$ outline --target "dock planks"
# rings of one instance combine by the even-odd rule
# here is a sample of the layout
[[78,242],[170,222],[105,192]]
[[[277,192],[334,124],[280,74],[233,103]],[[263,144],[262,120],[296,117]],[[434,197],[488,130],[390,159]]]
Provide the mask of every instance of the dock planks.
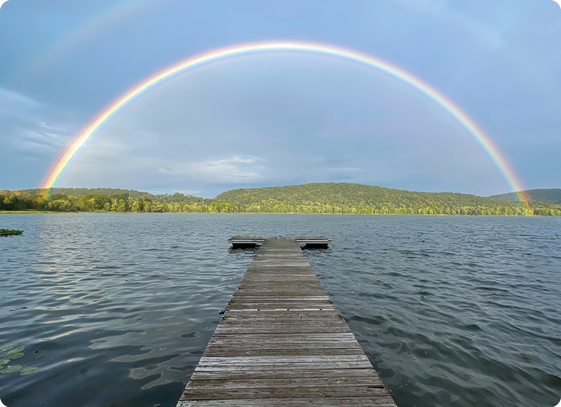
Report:
[[176,407],[247,406],[363,406],[397,407],[349,328],[331,302],[315,273],[302,253],[299,243],[296,239],[282,238],[266,238],[227,306],[224,315],[209,343]]

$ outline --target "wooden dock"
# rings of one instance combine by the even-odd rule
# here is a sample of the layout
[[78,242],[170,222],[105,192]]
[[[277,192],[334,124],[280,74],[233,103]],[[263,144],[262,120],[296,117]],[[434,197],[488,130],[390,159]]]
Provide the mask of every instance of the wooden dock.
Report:
[[[258,237],[254,237],[235,236],[229,239],[233,249],[244,248],[253,248],[261,245],[268,239],[276,239],[274,238]],[[318,237],[297,237],[291,238],[303,247],[310,248],[328,248],[328,246],[331,242],[331,239],[323,236]]]
[[263,240],[260,248],[225,310],[224,316],[212,337],[176,407],[229,406],[362,406],[396,407],[395,403],[346,323],[330,300],[315,273],[302,253],[299,242],[293,238],[268,238]]

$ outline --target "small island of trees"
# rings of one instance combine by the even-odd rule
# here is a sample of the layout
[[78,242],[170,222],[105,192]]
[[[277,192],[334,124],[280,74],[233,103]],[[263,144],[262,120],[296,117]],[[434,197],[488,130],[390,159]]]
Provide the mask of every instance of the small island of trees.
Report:
[[4,229],[0,229],[0,236],[4,236],[21,235],[23,232],[23,230],[16,230]]

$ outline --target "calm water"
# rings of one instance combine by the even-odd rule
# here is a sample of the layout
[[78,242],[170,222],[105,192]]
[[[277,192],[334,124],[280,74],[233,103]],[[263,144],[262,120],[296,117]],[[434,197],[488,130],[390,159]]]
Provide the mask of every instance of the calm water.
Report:
[[22,366],[19,371],[0,374],[0,399],[10,407],[48,406],[59,407],[82,406],[173,407],[219,321],[218,311],[226,304],[253,258],[253,251],[229,251],[227,238],[233,235],[328,235],[334,240],[331,249],[305,252],[308,259],[400,406],[556,406],[561,396],[561,218],[467,217],[160,214],[30,214],[26,215],[0,215],[0,228],[25,229],[24,235],[0,239],[0,350],[0,358],[13,357],[1,367]]

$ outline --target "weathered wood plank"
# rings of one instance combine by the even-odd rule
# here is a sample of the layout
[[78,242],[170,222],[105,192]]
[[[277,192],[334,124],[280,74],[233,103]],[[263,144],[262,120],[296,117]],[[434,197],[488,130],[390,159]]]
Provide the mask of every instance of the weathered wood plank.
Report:
[[337,407],[355,407],[364,406],[387,407],[395,407],[393,400],[389,400],[385,397],[358,398],[356,397],[338,397],[336,398],[310,398],[286,399],[256,399],[220,400],[186,401],[180,401],[177,407],[206,407],[229,406],[235,407],[239,406],[256,407],[254,406],[271,407],[289,407],[314,406]]
[[198,400],[252,398],[284,398],[335,397],[362,397],[385,396],[386,392],[384,388],[366,385],[353,387],[345,386],[300,387],[284,388],[275,387],[269,388],[226,388],[204,387],[196,387],[188,386],[179,400]]
[[231,316],[227,316],[222,323],[222,327],[227,328],[237,327],[242,328],[251,328],[268,327],[280,325],[301,326],[319,326],[329,328],[325,326],[328,324],[332,327],[349,327],[342,319],[326,318],[293,318],[289,319],[281,318],[261,318],[249,319],[235,318]]
[[[254,378],[242,380],[229,380],[225,379],[203,380],[191,380],[188,386],[196,387],[243,388],[269,388],[280,387],[284,388],[305,387],[320,387],[343,386],[348,386],[352,387],[359,386],[368,386],[373,385],[372,379],[369,377],[321,377],[317,378],[308,378],[304,381],[296,378],[288,379],[270,379]],[[378,378],[377,387],[383,387],[383,383]]]
[[312,348],[310,347],[294,349],[288,349],[284,347],[280,349],[263,348],[261,349],[237,347],[233,350],[232,347],[213,347],[203,352],[207,356],[218,356],[222,357],[229,356],[268,356],[289,355],[300,356],[309,355],[313,349],[313,355],[356,355],[364,353],[362,349],[328,348]]
[[258,327],[254,328],[248,328],[232,326],[219,325],[216,330],[217,333],[223,335],[231,333],[240,334],[246,333],[250,334],[261,333],[265,334],[288,333],[340,333],[351,332],[348,326],[334,327],[330,326],[328,327],[320,325],[318,326],[307,326],[305,325],[296,327],[294,326],[265,327],[261,328]]
[[[379,378],[376,372],[371,368],[343,369],[311,369],[289,370],[266,370],[253,372],[249,378],[245,372],[238,372],[234,371],[226,372],[207,371],[205,372],[196,370],[191,376],[191,380],[237,380],[260,379],[297,379],[320,378],[343,378],[362,377],[366,379],[371,380],[376,383]],[[305,379],[301,381],[305,384]]]
[[248,309],[255,310],[296,310],[309,309],[328,310],[326,309],[334,310],[335,308],[332,304],[328,303],[311,303],[303,304],[300,302],[269,302],[247,303],[238,303],[234,302],[234,303],[229,304],[226,310],[235,310]]
[[353,361],[351,362],[321,362],[317,363],[311,362],[305,364],[301,363],[291,363],[267,364],[237,365],[223,364],[197,365],[197,370],[202,371],[221,371],[225,372],[229,371],[244,372],[250,377],[252,372],[275,369],[280,371],[285,370],[312,369],[319,369],[323,370],[332,368],[333,369],[364,369],[372,367],[369,361]]
[[266,364],[292,363],[325,362],[349,362],[362,361],[369,362],[368,358],[364,355],[358,356],[305,356],[299,357],[289,356],[267,357],[230,357],[226,358],[214,357],[208,357],[202,356],[199,362],[200,365],[225,364],[239,365]]
[[180,401],[176,407],[194,407],[241,406],[253,407],[257,406],[268,407],[324,406],[327,407],[346,407],[365,406],[388,407],[396,407],[395,403],[384,398],[352,398],[333,398],[329,399],[319,398],[301,398],[292,400],[288,399],[260,399],[256,400],[252,399],[224,400],[183,401]]
[[332,305],[330,299],[315,295],[308,295],[300,293],[290,293],[293,295],[276,295],[274,296],[256,293],[253,295],[245,295],[241,294],[235,298],[231,299],[230,303],[240,303],[263,302],[274,302],[293,301],[303,305],[307,305],[311,303],[321,303],[325,304]]
[[340,319],[341,317],[338,311],[334,310],[327,311],[317,311],[312,310],[304,312],[293,311],[289,312],[275,311],[247,312],[231,312],[227,313],[227,319],[245,320],[249,319],[253,320],[262,319],[278,318],[287,319],[314,319],[329,318]]
[[270,342],[277,343],[312,343],[316,342],[320,343],[329,342],[341,343],[346,342],[351,342],[358,343],[352,333],[317,333],[295,334],[288,334],[283,333],[274,335],[252,334],[229,335],[223,336],[215,334],[208,343],[226,343],[226,341],[243,341],[243,343],[249,343],[253,344]]
[[223,316],[176,407],[229,406],[362,406],[397,407],[343,318],[335,308],[313,270],[303,255],[298,243],[294,239],[278,238],[259,241],[262,245],[226,308]]

